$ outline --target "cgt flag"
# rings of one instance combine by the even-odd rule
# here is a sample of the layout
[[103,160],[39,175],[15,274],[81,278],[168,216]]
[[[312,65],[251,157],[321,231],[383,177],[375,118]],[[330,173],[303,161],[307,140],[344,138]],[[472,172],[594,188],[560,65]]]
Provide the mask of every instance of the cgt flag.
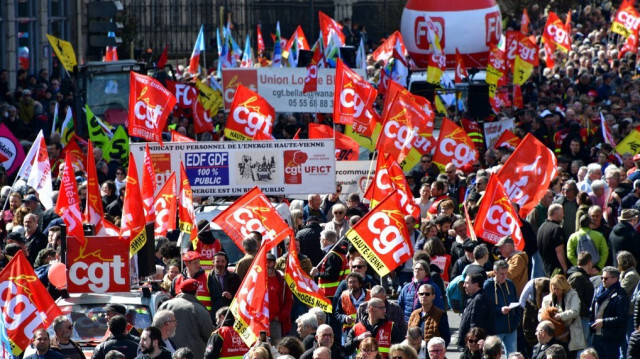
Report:
[[356,247],[358,251],[380,276],[386,275],[413,256],[413,249],[409,241],[409,237],[400,203],[401,198],[397,190],[393,190],[382,202],[366,215],[345,234],[348,240]]
[[318,65],[322,60],[322,52],[320,44],[316,42],[316,46],[314,48],[313,56],[311,61],[307,67],[307,72],[303,89],[303,93],[312,92],[317,92],[318,72]]
[[5,268],[0,273],[0,287],[2,287],[2,306],[1,313],[13,355],[18,356],[29,346],[36,330],[49,328],[57,316],[62,315],[61,311],[36,275],[32,267],[22,251],[18,251]]
[[359,144],[352,138],[334,130],[330,126],[314,123],[309,123],[308,133],[309,139],[332,138],[335,136],[335,152],[337,161],[353,161],[358,160],[359,154]]
[[420,218],[420,208],[414,204],[408,183],[401,167],[393,158],[382,153],[378,156],[374,178],[365,191],[364,198],[369,199],[371,204],[372,209],[392,192],[397,189],[401,199],[400,204],[401,208],[405,215],[410,215],[416,218]]
[[522,140],[521,138],[517,136],[510,130],[506,129],[500,136],[494,145],[494,149],[497,149],[501,147],[506,147],[512,149],[510,150],[515,150],[518,146]]
[[479,154],[475,147],[472,140],[463,129],[448,119],[444,117],[442,124],[439,138],[433,160],[442,171],[446,165],[451,162],[458,168],[474,162],[478,160]]
[[272,137],[272,129],[275,116],[275,110],[267,101],[255,92],[240,84],[237,88],[233,102],[230,109],[230,113],[224,133],[225,137],[232,140],[241,141],[251,141],[259,130],[265,137]]
[[229,307],[235,318],[234,328],[241,337],[247,346],[250,347],[257,341],[261,331],[265,331],[269,335],[270,325],[269,300],[269,291],[267,287],[267,277],[266,256],[268,249],[263,245],[256,255],[250,269],[241,284],[232,302]]
[[538,51],[538,47],[527,37],[522,37],[517,45],[513,69],[513,83],[521,86],[527,81],[533,72],[534,67],[539,66]]
[[287,259],[287,264],[285,274],[285,279],[289,288],[298,299],[305,304],[311,307],[318,307],[328,313],[332,313],[332,302],[319,293],[319,287],[302,269],[299,262],[297,245],[293,233],[290,234],[289,249]]
[[151,142],[158,142],[162,145],[162,130],[164,129],[167,118],[173,109],[176,103],[176,97],[159,82],[151,77],[130,71],[130,84],[129,107],[128,130],[130,136],[139,137]]
[[196,221],[193,203],[193,196],[188,177],[183,164],[181,161],[180,185],[179,194],[179,206],[178,210],[179,218],[179,225],[180,231],[190,235],[190,241],[196,240],[198,231],[196,224]]
[[154,222],[155,218],[154,195],[156,191],[156,184],[154,166],[150,152],[148,143],[147,142],[143,159],[143,177],[142,181],[141,194],[143,202],[143,206],[145,215],[145,219],[147,223]]
[[524,250],[524,242],[520,228],[522,224],[517,214],[508,197],[502,184],[496,176],[491,176],[488,183],[485,193],[482,198],[475,221],[475,225],[474,230],[477,236],[492,244],[496,244],[502,237],[511,236],[517,249]]
[[176,218],[175,214],[177,210],[177,205],[175,189],[176,187],[176,181],[175,172],[172,172],[169,178],[155,197],[154,208],[156,214],[155,219],[155,228],[154,230],[155,236],[166,236],[167,232],[176,228]]
[[640,15],[634,6],[634,0],[624,0],[621,4],[619,9],[616,14],[611,26],[611,31],[628,38],[633,34],[637,34],[640,27]]
[[338,59],[336,67],[336,75],[334,91],[334,110],[333,114],[334,122],[339,124],[352,125],[354,131],[365,136],[371,136],[377,122],[380,122],[379,117],[373,108],[377,94],[376,89],[367,81],[344,64],[342,60]]
[[80,209],[80,203],[77,186],[71,161],[72,154],[67,153],[65,160],[65,166],[62,174],[58,199],[56,204],[55,211],[63,220],[67,228],[68,236],[73,237],[81,244],[84,244],[85,240],[82,222],[82,213]]
[[566,53],[571,50],[570,36],[566,29],[565,25],[559,18],[555,13],[550,11],[547,20],[542,37],[542,41],[549,44],[554,46],[562,51]]
[[515,150],[501,169],[496,175],[499,181],[503,184],[510,201],[517,203],[520,208],[520,216],[525,217],[539,202],[546,192],[540,189],[547,189],[551,181],[555,177],[557,170],[557,160],[553,152],[538,140],[529,132]]
[[262,248],[266,248],[270,249],[276,246],[289,235],[290,228],[267,198],[258,187],[254,187],[217,216],[213,220],[234,242],[243,251],[242,240],[253,231],[257,231],[261,233],[263,239]]
[[122,213],[120,237],[130,241],[130,251],[132,256],[143,248],[147,240],[147,236],[145,228],[145,216],[142,204],[143,203],[140,188],[138,173],[135,159],[130,152],[129,159],[129,164],[126,182],[125,194]]

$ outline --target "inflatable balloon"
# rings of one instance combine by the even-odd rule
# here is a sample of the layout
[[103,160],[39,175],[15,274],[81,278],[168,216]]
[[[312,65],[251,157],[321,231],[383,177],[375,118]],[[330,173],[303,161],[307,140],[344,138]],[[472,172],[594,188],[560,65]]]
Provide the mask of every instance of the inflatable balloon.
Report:
[[500,10],[495,0],[477,0],[473,1],[463,0],[409,0],[404,9],[401,21],[401,32],[408,52],[418,67],[427,68],[428,55],[431,51],[427,38],[426,18],[430,18],[436,26],[442,48],[447,56],[447,68],[455,68],[455,50],[458,48],[467,67],[485,68],[488,58],[489,43],[498,43],[502,32],[502,23]]
[[66,265],[63,263],[58,262],[51,265],[48,271],[48,276],[50,283],[58,289],[63,289],[67,286],[67,282]]

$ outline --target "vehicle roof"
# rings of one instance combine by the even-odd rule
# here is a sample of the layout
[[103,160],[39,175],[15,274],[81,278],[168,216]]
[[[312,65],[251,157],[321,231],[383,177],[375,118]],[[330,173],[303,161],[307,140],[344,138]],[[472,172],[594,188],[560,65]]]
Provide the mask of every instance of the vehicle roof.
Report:
[[105,303],[116,303],[133,305],[138,304],[148,304],[151,298],[143,296],[141,291],[132,290],[131,292],[105,293],[106,294],[86,293],[79,294],[75,293],[69,295],[69,298],[59,298],[57,301],[57,305],[95,304]]

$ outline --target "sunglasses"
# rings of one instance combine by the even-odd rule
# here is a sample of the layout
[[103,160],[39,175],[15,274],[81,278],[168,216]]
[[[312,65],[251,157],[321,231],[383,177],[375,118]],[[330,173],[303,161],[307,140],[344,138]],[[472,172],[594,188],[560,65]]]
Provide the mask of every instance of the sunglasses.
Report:
[[474,344],[478,342],[478,340],[474,339],[468,339],[467,342],[471,344]]
[[337,211],[333,213],[335,214],[333,215],[338,214],[343,214],[346,212],[342,211]]
[[419,292],[419,294],[418,292],[419,296],[426,296],[428,297],[432,295],[432,293],[426,292]]

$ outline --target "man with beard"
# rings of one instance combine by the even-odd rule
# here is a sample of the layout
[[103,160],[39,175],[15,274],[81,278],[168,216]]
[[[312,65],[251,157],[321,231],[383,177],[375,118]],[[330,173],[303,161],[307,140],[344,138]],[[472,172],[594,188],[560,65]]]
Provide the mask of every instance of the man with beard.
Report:
[[36,349],[36,353],[28,356],[24,359],[62,359],[65,357],[60,353],[50,349],[50,338],[48,332],[44,329],[39,329],[34,333],[33,342],[32,340],[33,345]]
[[140,340],[140,345],[141,353],[135,359],[171,359],[171,353],[159,344],[162,342],[162,334],[160,329],[154,326],[150,326],[143,330]]
[[161,310],[156,312],[153,318],[152,326],[160,329],[162,336],[159,346],[163,347],[172,354],[176,351],[177,347],[175,343],[170,339],[175,336],[177,325],[177,321],[173,312],[169,310]]
[[71,321],[67,316],[61,315],[54,319],[53,324],[55,335],[50,342],[51,349],[63,354],[65,358],[76,359],[84,359],[85,357],[82,350],[78,344],[71,339],[73,328]]

